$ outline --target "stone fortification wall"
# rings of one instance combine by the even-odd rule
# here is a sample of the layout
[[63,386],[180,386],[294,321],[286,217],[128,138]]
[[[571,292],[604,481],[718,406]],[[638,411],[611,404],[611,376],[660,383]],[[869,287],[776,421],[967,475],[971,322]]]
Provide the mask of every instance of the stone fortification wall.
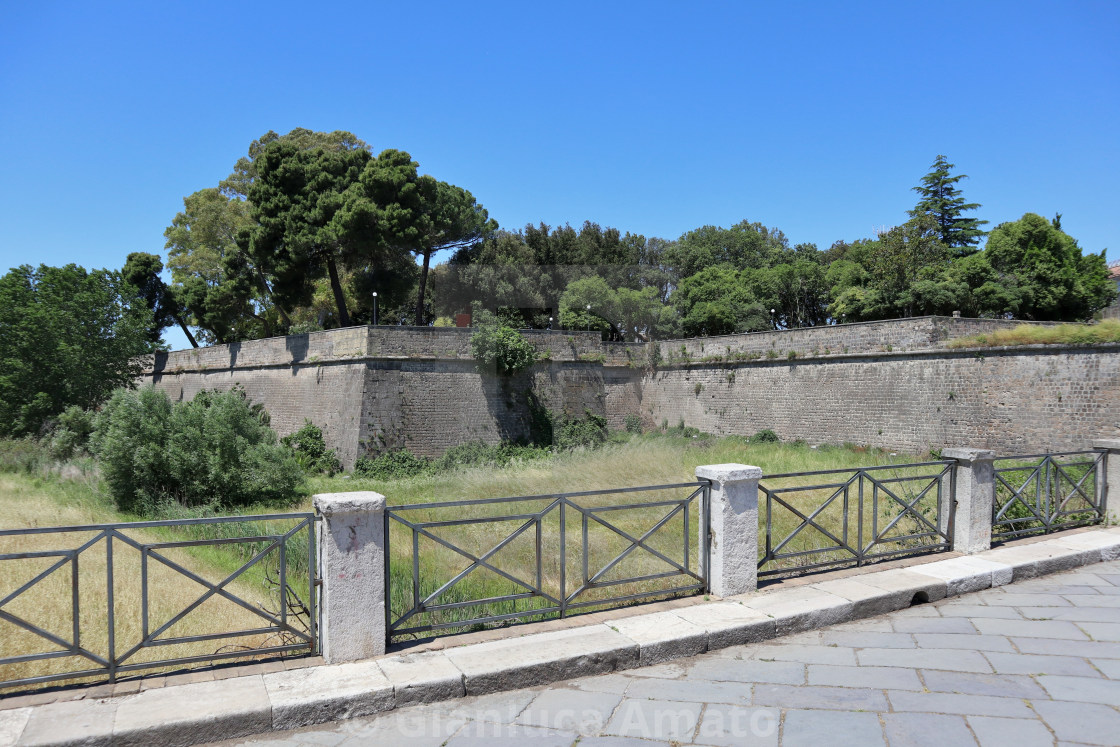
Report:
[[800,356],[812,355],[938,349],[944,346],[945,341],[954,338],[992,332],[998,329],[1012,328],[1028,322],[1017,320],[975,319],[933,316],[774,331],[663,341],[659,342],[662,359],[676,362],[686,359],[695,360],[719,358],[730,359],[753,357],[786,357],[791,351]]
[[150,359],[143,377],[177,399],[189,399],[202,389],[226,389],[239,384],[271,413],[273,426],[283,435],[298,429],[307,418],[321,427],[347,467],[366,452],[405,447],[432,457],[459,443],[479,439],[489,443],[530,437],[534,407],[579,417],[586,410],[606,417],[612,428],[621,428],[627,415],[638,414],[650,425],[684,423],[713,433],[749,435],[768,427],[784,438],[831,443],[851,442],[915,451],[950,445],[987,446],[1006,452],[1081,447],[1091,438],[1120,435],[1120,345],[1085,348],[1040,347],[970,351],[943,349],[945,339],[989,331],[1019,322],[930,317],[659,343],[662,366],[651,370],[649,345],[600,343],[595,332],[562,331],[525,333],[543,357],[530,371],[510,378],[479,371],[469,353],[470,329],[359,327],[160,354]]
[[585,410],[607,417],[611,427],[621,427],[626,414],[640,411],[639,370],[630,366],[633,345],[602,346],[595,332],[538,332],[525,334],[544,359],[528,372],[511,378],[478,371],[469,351],[470,330],[438,328],[356,327],[160,354],[149,359],[142,380],[154,384],[175,399],[189,399],[202,390],[242,386],[253,401],[262,403],[270,414],[273,427],[282,435],[298,430],[307,418],[320,427],[347,467],[368,451],[407,448],[420,455],[437,456],[451,446],[475,439],[490,443],[530,438],[531,408],[543,406],[554,412],[582,417]]
[[642,382],[643,416],[654,423],[685,424],[713,433],[750,435],[768,427],[784,439],[803,439],[811,443],[852,443],[885,447],[907,452],[960,445],[990,448],[1004,454],[1086,448],[1091,439],[1120,435],[1120,344],[1088,347],[1033,346],[1013,349],[943,350],[833,356],[809,360],[766,360],[727,364],[686,364],[661,369],[647,376]]

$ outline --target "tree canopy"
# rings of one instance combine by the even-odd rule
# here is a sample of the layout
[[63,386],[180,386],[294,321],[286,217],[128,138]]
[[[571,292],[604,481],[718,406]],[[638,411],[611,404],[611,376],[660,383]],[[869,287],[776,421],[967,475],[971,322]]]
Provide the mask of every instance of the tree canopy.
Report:
[[42,265],[37,268],[26,265],[12,269],[0,279],[0,436],[18,436],[38,433],[46,423],[72,405],[87,409],[102,403],[115,387],[130,385],[139,372],[138,356],[151,351],[152,311],[116,271],[87,270],[72,264],[58,268]]
[[981,208],[979,203],[966,203],[959,190],[954,185],[968,175],[949,176],[955,165],[948,162],[944,155],[938,155],[930,171],[923,177],[919,186],[911,188],[921,196],[921,201],[909,212],[910,218],[930,217],[936,222],[939,241],[954,252],[955,256],[964,256],[975,251],[974,247],[985,234],[979,227],[989,222],[965,216],[961,214]]

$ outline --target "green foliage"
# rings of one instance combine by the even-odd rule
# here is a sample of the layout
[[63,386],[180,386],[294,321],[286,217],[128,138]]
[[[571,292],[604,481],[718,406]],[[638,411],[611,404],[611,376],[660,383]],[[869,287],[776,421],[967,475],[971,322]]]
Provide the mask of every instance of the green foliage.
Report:
[[749,443],[753,444],[774,443],[778,443],[780,440],[776,433],[770,429],[764,429],[757,432],[749,438]]
[[160,275],[163,269],[163,262],[157,255],[141,252],[133,252],[128,255],[121,274],[125,282],[129,284],[142,299],[152,312],[152,323],[148,333],[148,340],[154,346],[160,345],[162,331],[173,323],[178,324],[193,347],[198,347],[197,343],[183,319],[181,306],[174,291],[165,284]]
[[495,321],[486,321],[475,330],[470,339],[471,353],[480,366],[497,371],[499,374],[508,375],[527,369],[536,361],[536,352],[534,347],[516,330]]
[[634,434],[642,434],[643,430],[642,418],[638,415],[632,413],[627,415],[624,420],[624,425],[626,432]]
[[1084,320],[1116,298],[1115,282],[1109,280],[1104,253],[1083,255],[1077,241],[1040,215],[1027,213],[1020,220],[998,225],[992,232],[984,252],[993,270],[1009,278],[1019,297],[1017,316],[1032,320],[1072,321]]
[[103,270],[88,271],[73,264],[61,268],[21,266],[0,277],[0,437],[39,434],[49,420],[73,405],[88,409],[99,405],[116,387],[129,385],[140,372],[137,357],[152,350],[148,337],[152,313],[122,280],[119,273]]
[[585,410],[585,416],[581,418],[568,417],[561,419],[555,428],[555,449],[563,451],[579,448],[594,449],[601,446],[606,442],[608,434],[606,418],[595,414],[589,410]]
[[81,455],[88,450],[89,441],[94,429],[95,419],[94,413],[72,404],[59,416],[56,428],[50,439],[49,448],[52,457],[60,461],[65,461]]
[[515,461],[526,461],[547,458],[550,454],[548,449],[535,446],[505,442],[495,445],[488,445],[481,441],[472,441],[454,446],[433,462],[433,468],[438,471],[445,471],[460,467],[485,466],[504,467]]
[[922,178],[922,184],[912,189],[920,194],[921,198],[916,207],[908,212],[911,218],[929,217],[936,222],[938,239],[945,246],[955,251],[953,256],[966,256],[975,252],[974,247],[985,234],[979,227],[989,222],[962,216],[962,213],[975,210],[982,206],[976,203],[966,203],[960,192],[954,185],[968,175],[949,176],[954,164],[949,163],[944,155],[938,155],[929,173]]
[[52,460],[49,450],[41,441],[28,437],[14,439],[0,438],[0,472],[34,474],[48,466]]
[[223,392],[200,392],[192,401],[172,403],[165,393],[148,386],[137,391],[117,390],[96,419],[90,443],[117,506],[123,511],[144,515],[156,515],[168,503],[190,508],[220,509],[266,502],[290,501],[296,497],[301,486],[302,471],[290,450],[278,444],[275,432],[269,427],[267,413],[258,405],[252,405],[240,389]]
[[332,474],[341,470],[341,466],[334,451],[327,448],[323,435],[322,430],[311,421],[307,419],[302,427],[297,431],[282,438],[281,443],[292,450],[296,460],[303,469],[309,472]]
[[400,479],[424,474],[431,470],[431,462],[426,458],[414,455],[406,449],[401,449],[382,453],[375,456],[367,456],[359,458],[355,466],[355,473],[360,476],[380,480]]

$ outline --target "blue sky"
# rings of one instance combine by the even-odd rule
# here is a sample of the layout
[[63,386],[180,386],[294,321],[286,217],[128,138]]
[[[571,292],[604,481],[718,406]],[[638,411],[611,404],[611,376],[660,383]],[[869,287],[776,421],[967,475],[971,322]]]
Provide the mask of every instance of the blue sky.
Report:
[[940,152],[970,177],[960,185],[991,225],[1032,212],[1063,215],[1063,226],[1087,250],[1109,249],[1109,261],[1120,260],[1120,52],[1120,2],[850,3],[361,3],[325,6],[302,3],[6,3],[0,10],[0,272],[22,263],[120,267],[131,251],[163,252],[163,232],[188,193],[217,184],[254,139],[270,129],[350,130],[379,149],[407,149],[425,172],[470,189],[502,226],[593,222],[669,239],[698,226],[750,220],[781,228],[794,243],[852,240],[903,221],[918,197],[911,190]]

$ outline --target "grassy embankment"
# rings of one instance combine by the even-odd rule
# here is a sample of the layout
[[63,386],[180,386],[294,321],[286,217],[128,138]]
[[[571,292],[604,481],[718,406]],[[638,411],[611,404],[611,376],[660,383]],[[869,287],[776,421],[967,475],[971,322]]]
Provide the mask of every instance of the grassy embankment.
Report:
[[988,347],[1045,344],[1091,344],[1120,342],[1120,320],[1105,320],[1095,324],[1064,324],[1049,326],[1043,326],[1024,324],[1011,329],[1003,329],[989,333],[953,339],[948,342],[949,348]]
[[[575,452],[493,468],[474,467],[381,482],[352,476],[311,477],[303,504],[276,510],[308,510],[312,493],[375,490],[386,495],[391,506],[471,499],[549,494],[693,481],[696,465],[738,462],[759,465],[766,474],[849,468],[915,461],[925,458],[850,447],[811,447],[793,444],[751,444],[745,439],[659,435],[617,439],[600,450]],[[131,520],[115,511],[98,480],[88,474],[68,479],[11,473],[0,475],[0,513],[4,527],[67,525]],[[85,552],[82,559],[83,629],[91,640],[104,640],[104,552]],[[411,606],[412,533],[392,521],[390,570],[394,619]],[[69,624],[69,572],[61,568],[51,583],[18,600],[33,619],[54,619],[64,632]],[[171,633],[187,636],[251,625],[252,615],[224,601],[211,600],[182,621]],[[420,539],[421,598],[432,593],[471,563],[468,559],[426,539]],[[433,533],[477,556],[487,551],[525,522],[505,521],[432,529]],[[452,603],[523,592],[524,588],[480,567],[435,602]],[[178,550],[175,559],[209,579],[220,580],[247,558],[225,546]],[[535,583],[535,526],[490,558],[492,564],[516,577]],[[525,599],[421,614],[408,622],[413,625],[453,622],[475,616],[508,614],[544,606],[540,599]],[[164,620],[203,593],[202,587],[168,570],[153,605],[152,622]],[[559,512],[554,509],[541,522],[541,585],[554,596],[559,594]],[[429,521],[542,511],[548,500],[461,509],[427,509],[410,512],[408,519]],[[125,551],[117,542],[118,609],[138,610],[139,565],[136,551]],[[622,537],[591,519],[588,528],[591,575],[630,544]],[[660,507],[600,513],[606,521],[637,538],[647,531],[672,508]],[[582,580],[582,517],[569,509],[567,516],[567,590],[570,595]],[[662,560],[639,548],[601,580],[656,574],[670,569]],[[679,514],[648,540],[648,544],[672,559],[681,560],[684,550],[683,516]],[[680,578],[653,580],[588,590],[578,600],[587,601],[681,585]],[[687,488],[657,493],[630,493],[578,499],[582,507],[685,498]],[[233,586],[237,595],[275,609],[271,591],[259,572]],[[808,514],[834,491],[829,489],[791,495],[790,500]],[[785,551],[812,549],[831,543],[811,529],[802,533]],[[774,537],[787,535],[801,520],[786,510],[774,514]],[[139,616],[117,622],[117,641],[139,640]],[[839,501],[817,519],[838,533],[844,518]],[[690,568],[700,566],[695,531],[699,505],[695,502],[691,512]],[[26,569],[0,577],[0,590],[10,590],[29,577]],[[2,636],[0,656],[27,649],[18,637]],[[221,642],[194,644],[193,653],[213,653]],[[22,550],[42,548],[41,537],[23,539]],[[857,518],[854,493],[848,516],[853,538]],[[148,530],[147,538],[167,541],[169,532]],[[872,516],[864,512],[865,531],[870,531]],[[821,481],[816,478],[797,478],[798,485]],[[23,666],[41,673],[43,662]],[[0,679],[17,677],[8,667]],[[922,507],[929,512],[932,501],[925,499]],[[14,552],[9,543],[0,552]]]
[[[89,463],[63,466],[62,475],[50,471],[0,472],[0,529],[105,524],[139,519],[116,511]],[[105,658],[108,648],[107,544],[103,538],[80,554],[78,580],[80,645]],[[5,605],[3,610],[66,640],[73,639],[71,566],[69,562]],[[142,640],[140,552],[117,539],[113,542],[115,640],[118,656]],[[205,593],[206,588],[159,562],[148,561],[149,629],[154,631]],[[266,627],[265,620],[225,599],[211,597],[161,635],[161,639]],[[160,553],[212,583],[219,583],[264,546],[257,542],[253,546],[235,545],[164,549]],[[230,652],[242,647],[257,648],[278,643],[275,637],[257,636],[176,644],[140,650],[128,663]],[[253,569],[226,587],[232,594],[260,608],[277,611],[276,587],[265,575],[274,577],[278,562],[274,551]],[[0,554],[72,550],[94,538],[97,532],[81,532],[0,537]],[[0,680],[11,680],[96,667],[81,656],[0,665]],[[0,600],[61,559],[52,557],[0,561]],[[59,649],[52,642],[0,619],[0,658]],[[128,531],[126,535],[142,543],[165,542],[200,538],[199,530],[160,528]],[[259,528],[238,523],[218,529],[227,537],[259,534]],[[295,575],[295,563],[289,561],[289,573]],[[307,599],[306,582],[300,595]]]

